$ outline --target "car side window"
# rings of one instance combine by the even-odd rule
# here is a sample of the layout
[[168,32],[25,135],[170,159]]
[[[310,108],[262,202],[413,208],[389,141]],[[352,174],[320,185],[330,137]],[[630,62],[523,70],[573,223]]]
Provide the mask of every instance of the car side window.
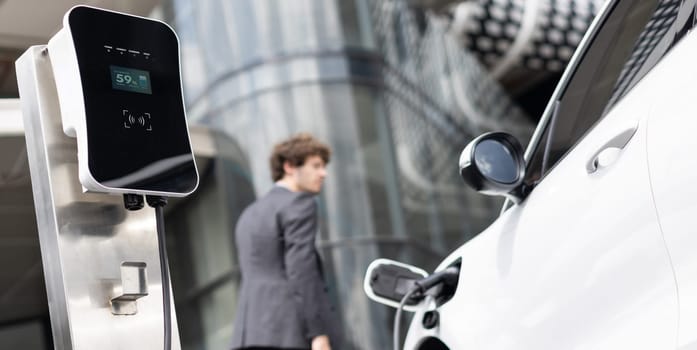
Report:
[[557,100],[552,116],[545,127],[544,133],[529,161],[527,169],[526,184],[533,185],[540,181],[596,123],[640,81],[681,38],[695,26],[695,4],[697,0],[658,0],[652,1],[628,0],[615,2],[601,25]]

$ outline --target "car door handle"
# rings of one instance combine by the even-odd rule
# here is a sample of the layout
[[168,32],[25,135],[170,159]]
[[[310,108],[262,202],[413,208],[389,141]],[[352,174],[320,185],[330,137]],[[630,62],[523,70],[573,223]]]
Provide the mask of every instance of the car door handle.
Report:
[[593,153],[586,165],[586,169],[589,174],[593,173],[612,164],[619,156],[622,150],[635,134],[638,128],[638,122],[633,123],[622,128],[608,141]]

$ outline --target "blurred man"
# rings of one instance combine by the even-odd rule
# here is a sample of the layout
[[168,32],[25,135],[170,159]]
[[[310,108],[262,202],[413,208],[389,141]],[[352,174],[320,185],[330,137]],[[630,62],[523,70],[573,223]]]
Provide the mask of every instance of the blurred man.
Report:
[[319,256],[315,246],[315,238],[318,231],[316,194],[320,192],[326,173],[326,167],[331,153],[328,147],[308,134],[299,134],[275,146],[270,160],[273,180],[277,183],[267,194],[249,206],[240,217],[236,229],[236,239],[242,279],[233,337],[232,349],[296,349],[331,350],[332,341],[336,345],[336,314],[330,305]]

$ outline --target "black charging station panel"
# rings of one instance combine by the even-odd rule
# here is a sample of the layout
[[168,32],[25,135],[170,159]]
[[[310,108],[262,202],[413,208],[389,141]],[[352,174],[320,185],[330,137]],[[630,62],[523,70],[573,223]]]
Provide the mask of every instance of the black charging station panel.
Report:
[[173,30],[162,22],[77,5],[67,16],[78,62],[84,100],[88,151],[87,157],[89,171],[96,182],[109,188],[131,189],[135,192],[191,193],[198,185],[198,176],[194,161],[186,123],[181,84],[178,40]]

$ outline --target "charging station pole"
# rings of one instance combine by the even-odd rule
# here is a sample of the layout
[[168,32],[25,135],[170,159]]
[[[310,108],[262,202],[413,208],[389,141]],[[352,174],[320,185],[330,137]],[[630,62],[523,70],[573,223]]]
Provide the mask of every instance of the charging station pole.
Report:
[[[163,314],[159,256],[154,210],[148,207],[138,211],[125,211],[121,196],[95,193],[83,193],[78,177],[77,141],[63,134],[58,96],[47,45],[30,47],[16,62],[17,76],[21,100],[31,178],[54,344],[56,350],[150,350],[163,348]],[[172,349],[181,349],[173,304],[172,306]]]

